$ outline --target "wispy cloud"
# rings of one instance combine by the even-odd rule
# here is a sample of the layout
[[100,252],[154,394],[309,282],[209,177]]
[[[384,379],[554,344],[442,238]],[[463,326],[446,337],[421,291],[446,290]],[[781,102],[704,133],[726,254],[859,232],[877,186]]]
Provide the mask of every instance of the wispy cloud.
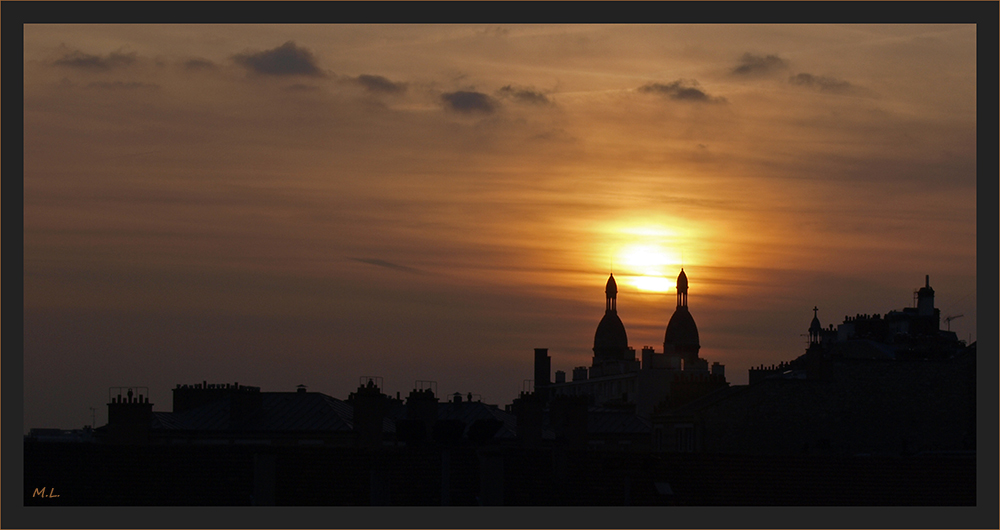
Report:
[[454,92],[442,94],[441,98],[449,109],[464,113],[481,113],[490,114],[496,111],[498,104],[495,99],[484,93],[471,91],[458,91]]
[[200,58],[192,58],[184,61],[183,65],[185,69],[190,70],[211,70],[217,68],[217,65],[213,62],[209,60]]
[[744,76],[758,76],[769,75],[787,69],[788,65],[787,61],[773,54],[764,56],[749,53],[745,53],[740,59],[738,65],[731,70],[733,74]]
[[725,98],[711,96],[701,89],[698,82],[694,80],[677,80],[667,84],[657,83],[651,83],[638,88],[639,92],[661,94],[675,100],[699,102],[726,102]]
[[130,65],[136,61],[136,53],[130,53],[112,52],[105,56],[89,54],[78,50],[75,50],[68,53],[53,62],[54,65],[81,69],[86,70],[103,71]]
[[498,94],[502,97],[509,98],[519,103],[533,104],[538,105],[547,105],[552,102],[544,93],[528,88],[516,88],[511,85],[507,85],[498,90]]
[[291,92],[316,92],[320,90],[319,87],[302,83],[296,83],[285,87],[285,90]]
[[279,76],[293,76],[298,75],[316,77],[325,77],[321,69],[320,69],[312,52],[306,48],[297,46],[293,41],[289,41],[273,49],[257,52],[246,52],[232,56],[233,60],[238,64],[257,74]]
[[160,89],[159,85],[151,83],[137,82],[132,82],[114,81],[112,82],[92,82],[87,85],[88,88],[97,88],[111,90],[126,90],[149,89]]
[[354,79],[355,81],[363,86],[367,91],[372,92],[395,94],[401,93],[406,91],[407,87],[406,83],[392,81],[384,76],[363,74]]
[[790,77],[788,81],[791,84],[815,89],[826,92],[839,93],[844,93],[856,91],[857,87],[846,81],[830,77],[822,76],[817,76],[807,73],[801,73]]
[[374,258],[357,258],[349,257],[348,259],[359,262],[403,272],[414,274],[422,274],[425,272],[419,269],[394,263],[380,259]]

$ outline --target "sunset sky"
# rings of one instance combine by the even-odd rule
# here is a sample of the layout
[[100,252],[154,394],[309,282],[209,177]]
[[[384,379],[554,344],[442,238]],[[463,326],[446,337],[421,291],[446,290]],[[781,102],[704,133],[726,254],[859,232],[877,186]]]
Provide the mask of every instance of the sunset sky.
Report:
[[859,313],[879,314],[913,305],[913,293],[929,274],[939,308],[961,340],[977,340],[976,25],[298,25],[26,25],[24,36],[24,427],[78,428],[92,420],[104,425],[109,386],[149,386],[155,410],[168,411],[176,383],[237,383],[293,392],[297,384],[344,399],[364,376],[382,376],[386,392],[407,394],[417,380],[436,380],[440,394],[472,393],[501,406],[514,399],[532,373],[533,347],[549,348],[553,371],[589,365],[609,271],[619,280],[618,310],[633,348],[662,347],[665,327],[676,303],[674,283],[682,265],[690,281],[689,306],[699,328],[704,359],[724,364],[731,384],[746,384],[748,367],[791,359],[802,353],[814,305],[824,327]]

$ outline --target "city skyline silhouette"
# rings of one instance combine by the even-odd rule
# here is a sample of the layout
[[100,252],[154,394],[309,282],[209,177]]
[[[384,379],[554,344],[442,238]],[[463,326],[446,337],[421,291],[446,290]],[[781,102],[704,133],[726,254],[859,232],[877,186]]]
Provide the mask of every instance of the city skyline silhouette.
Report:
[[960,341],[954,332],[943,330],[929,276],[915,294],[915,307],[845,318],[843,324],[823,326],[815,308],[806,351],[792,360],[749,370],[749,385],[729,385],[723,365],[699,357],[701,341],[689,305],[689,278],[682,269],[676,280],[677,306],[665,330],[662,352],[645,346],[638,357],[617,314],[617,282],[610,274],[605,286],[605,314],[595,329],[592,365],[554,372],[547,348],[534,349],[533,377],[512,403],[501,407],[473,394],[441,394],[435,381],[416,381],[408,396],[386,394],[382,377],[364,376],[346,401],[298,386],[294,392],[270,392],[240,382],[176,384],[170,411],[155,410],[146,387],[109,388],[106,425],[69,430],[35,428],[24,438],[26,505],[254,506],[694,506],[727,505],[848,506],[975,505],[977,344]]
[[519,353],[543,346],[572,366],[587,363],[594,297],[610,271],[617,277],[633,347],[656,345],[674,305],[673,275],[682,266],[697,278],[699,331],[712,335],[702,354],[726,365],[738,384],[749,367],[780,361],[801,348],[813,306],[830,322],[863,306],[906,308],[914,279],[930,273],[943,295],[938,302],[958,336],[971,343],[976,337],[975,26],[968,26],[594,26],[103,26],[25,27],[24,275],[25,411],[23,427],[87,425],[109,386],[148,386],[156,403],[170,399],[164,390],[189,379],[252,381],[266,388],[290,390],[298,386],[345,396],[362,374],[379,375],[393,392],[407,392],[414,379],[436,379],[444,392],[481,393],[489,402],[506,403],[516,396],[525,373]]

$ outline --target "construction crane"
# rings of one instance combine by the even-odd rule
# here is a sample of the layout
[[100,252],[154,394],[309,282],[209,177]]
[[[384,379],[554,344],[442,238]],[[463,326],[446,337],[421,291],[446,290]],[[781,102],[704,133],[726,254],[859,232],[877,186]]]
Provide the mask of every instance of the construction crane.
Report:
[[953,320],[964,316],[964,314],[957,314],[959,315],[950,316],[946,316],[944,320],[948,328],[948,331],[950,331],[950,322]]

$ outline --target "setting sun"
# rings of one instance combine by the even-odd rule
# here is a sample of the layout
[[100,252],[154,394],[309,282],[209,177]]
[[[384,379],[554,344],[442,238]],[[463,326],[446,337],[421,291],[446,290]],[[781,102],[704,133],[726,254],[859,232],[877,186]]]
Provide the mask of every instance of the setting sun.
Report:
[[632,284],[640,290],[650,292],[667,293],[672,284],[671,280],[665,277],[659,276],[648,276],[644,275],[630,278]]
[[629,279],[631,284],[640,290],[654,292],[667,292],[673,283],[669,278],[672,271],[680,266],[681,262],[679,254],[662,243],[656,242],[638,242],[625,245],[619,252],[617,260]]

